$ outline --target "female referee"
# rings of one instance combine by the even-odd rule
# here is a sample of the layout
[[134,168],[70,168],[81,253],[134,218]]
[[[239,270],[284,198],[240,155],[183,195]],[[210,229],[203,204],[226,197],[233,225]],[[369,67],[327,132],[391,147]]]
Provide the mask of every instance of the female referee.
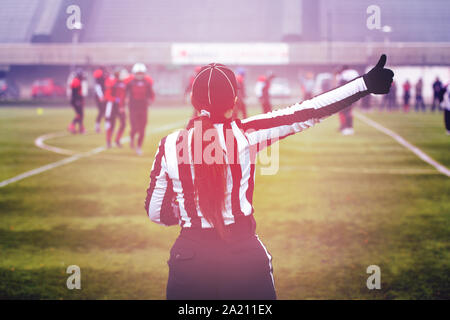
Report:
[[[392,71],[384,68],[386,56],[382,55],[376,66],[366,74],[351,81],[346,84],[308,100],[288,107],[248,118],[241,121],[232,119],[233,108],[236,102],[237,85],[234,73],[222,64],[210,64],[200,69],[193,82],[191,98],[193,105],[200,115],[192,119],[186,129],[179,130],[163,138],[160,142],[151,171],[145,206],[149,218],[158,224],[167,225],[180,224],[181,231],[171,250],[168,262],[169,272],[166,295],[168,299],[259,299],[264,300],[277,299],[273,280],[271,255],[255,233],[255,222],[252,203],[253,197],[256,151],[276,140],[301,131],[338,112],[369,93],[386,94],[389,90],[394,75]],[[215,140],[219,147],[211,148]]]

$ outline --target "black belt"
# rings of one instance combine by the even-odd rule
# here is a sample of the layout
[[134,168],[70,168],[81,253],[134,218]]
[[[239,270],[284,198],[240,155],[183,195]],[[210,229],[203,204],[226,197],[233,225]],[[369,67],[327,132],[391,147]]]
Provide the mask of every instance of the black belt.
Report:
[[251,237],[255,235],[256,223],[252,214],[251,216],[246,216],[235,218],[235,223],[225,226],[224,237],[221,237],[216,228],[182,228],[180,234],[181,237],[185,237],[195,241],[201,241],[208,240],[206,241],[222,240],[231,241],[238,240]]

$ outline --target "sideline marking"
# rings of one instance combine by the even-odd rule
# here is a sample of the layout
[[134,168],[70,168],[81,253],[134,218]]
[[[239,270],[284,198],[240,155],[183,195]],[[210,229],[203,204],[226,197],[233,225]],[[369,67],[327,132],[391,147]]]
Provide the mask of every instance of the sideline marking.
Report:
[[62,137],[70,135],[69,133],[62,131],[58,132],[45,134],[36,138],[34,142],[37,147],[60,154],[67,155],[72,155],[76,154],[76,152],[71,150],[64,149],[52,146],[47,145],[44,141],[54,138]]
[[373,174],[380,175],[378,174],[401,175],[418,175],[427,174],[440,175],[441,173],[431,168],[383,168],[379,169],[362,167],[364,168],[355,168],[333,167],[325,166],[327,167],[313,166],[294,166],[281,166],[279,170],[282,171],[307,171],[318,172],[325,171],[338,173],[363,174]]
[[[9,179],[0,182],[0,188],[6,186],[10,184],[41,173],[61,166],[67,164],[71,163],[82,158],[88,157],[97,154],[106,150],[106,146],[101,146],[86,152],[74,154],[69,157],[25,172]],[[47,136],[47,140],[49,135],[53,137],[59,136],[63,136],[63,132],[44,135],[35,140],[35,144],[38,139],[43,146],[36,145],[41,148],[58,153],[63,152],[73,152],[73,151],[45,145],[43,142],[45,141],[45,136]],[[163,126],[149,131],[155,133],[168,130],[173,129],[186,122],[185,121],[181,122],[178,122]],[[129,137],[125,137],[120,140],[124,143],[129,140]]]
[[430,157],[417,147],[413,145],[406,140],[402,137],[393,131],[383,126],[358,112],[355,112],[355,116],[367,124],[382,132],[396,140],[399,143],[411,151],[415,154],[421,159],[434,167],[441,173],[450,178],[450,170]]

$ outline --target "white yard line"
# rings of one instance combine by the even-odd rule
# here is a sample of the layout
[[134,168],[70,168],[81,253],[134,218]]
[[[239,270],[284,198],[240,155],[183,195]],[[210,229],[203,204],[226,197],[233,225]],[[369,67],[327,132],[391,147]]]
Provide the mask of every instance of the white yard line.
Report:
[[[0,187],[4,187],[10,184],[55,168],[59,167],[63,165],[68,164],[83,158],[92,156],[106,150],[106,146],[102,146],[93,149],[87,152],[74,154],[69,157],[31,170],[23,173],[11,178],[0,182]],[[47,146],[44,142],[46,139],[64,136],[64,132],[59,132],[45,135],[38,137],[35,141],[35,145],[46,150],[54,152],[61,154],[69,154],[65,152],[73,152],[73,151],[50,146]],[[184,124],[184,121],[159,127],[153,130],[148,130],[152,133],[156,133],[161,132],[179,127],[180,125]],[[125,137],[120,140],[124,143],[129,141],[129,137]]]
[[414,175],[433,174],[438,175],[442,174],[431,168],[368,168],[364,167],[360,168],[354,168],[334,167],[326,166],[322,167],[318,166],[294,166],[281,166],[279,170],[282,171],[305,171],[320,172],[325,171],[330,172],[352,174],[371,174],[378,175],[382,174],[395,175]]
[[10,184],[21,180],[26,178],[52,169],[63,165],[66,164],[70,163],[79,159],[83,156],[81,155],[73,155],[73,156],[54,162],[35,169],[28,171],[9,179],[0,182],[0,187],[4,187]]
[[355,111],[355,116],[367,124],[391,137],[418,156],[421,159],[434,167],[441,173],[450,178],[450,170],[430,157],[417,147],[413,145],[407,141],[399,135],[393,131],[385,127],[363,115]]
[[46,140],[70,135],[70,133],[63,131],[61,132],[51,133],[40,136],[39,137],[35,139],[35,145],[40,148],[43,149],[56,153],[66,155],[72,155],[76,154],[76,152],[71,150],[64,149],[52,146],[45,144]]

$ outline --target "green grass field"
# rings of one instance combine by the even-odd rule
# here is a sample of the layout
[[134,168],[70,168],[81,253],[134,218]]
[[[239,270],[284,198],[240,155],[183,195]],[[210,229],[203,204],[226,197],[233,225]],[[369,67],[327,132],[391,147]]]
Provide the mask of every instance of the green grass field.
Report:
[[[337,132],[338,118],[334,116],[315,127],[280,142],[280,167],[277,175],[262,175],[257,171],[254,203],[258,234],[273,256],[275,283],[279,299],[450,299],[450,180],[390,137],[355,118],[355,136],[342,136]],[[144,157],[139,158],[128,148],[108,150],[8,185],[0,189],[0,299],[164,299],[168,271],[167,262],[169,250],[179,231],[178,227],[165,228],[149,221],[143,207],[149,173],[158,141],[171,130],[161,131],[156,128],[186,120],[191,113],[189,108],[154,108],[149,113],[149,131],[145,144]],[[38,136],[51,132],[64,131],[73,114],[70,108],[48,108],[39,116],[34,108],[2,108],[0,112],[0,182],[27,171],[67,157],[35,147],[34,141]],[[445,166],[450,167],[450,137],[444,134],[442,114],[372,113],[367,116],[399,134]],[[89,151],[104,144],[104,136],[91,133],[83,136],[65,136],[48,140],[49,145],[80,152]],[[68,290],[66,269],[70,264],[81,267],[81,290]],[[377,264],[381,269],[381,290],[368,290],[366,267]],[[86,124],[93,128],[95,109],[88,109]]]

